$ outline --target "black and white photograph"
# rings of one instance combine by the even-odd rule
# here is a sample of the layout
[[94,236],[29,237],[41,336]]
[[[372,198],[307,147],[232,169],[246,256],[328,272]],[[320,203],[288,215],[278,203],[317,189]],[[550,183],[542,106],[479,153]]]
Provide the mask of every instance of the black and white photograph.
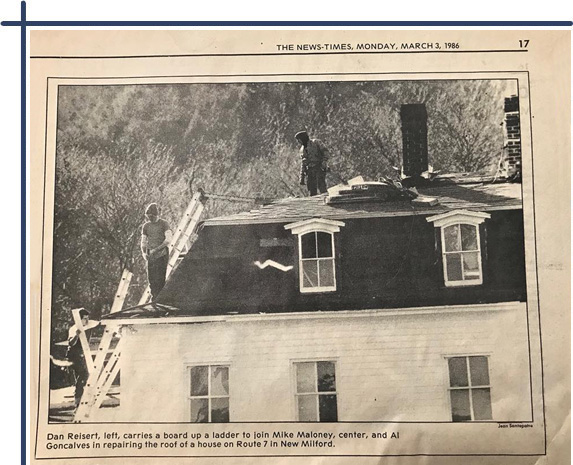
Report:
[[335,80],[330,77],[317,81],[87,85],[58,85],[52,278],[49,419],[50,423],[129,422],[223,423],[230,422],[485,422],[532,421],[522,180],[520,100],[516,78],[484,79],[382,79],[375,76],[365,80]]
[[563,381],[569,299],[565,258],[569,213],[565,197],[570,118],[557,110],[567,96],[560,54],[567,48],[567,33],[500,31],[44,31],[32,36],[30,215],[31,219],[31,414],[34,460],[140,463],[236,459],[248,463],[266,460],[288,465],[294,460],[377,461],[391,457],[447,465],[487,457],[527,465],[554,450],[562,452],[561,437],[567,422],[569,384]]

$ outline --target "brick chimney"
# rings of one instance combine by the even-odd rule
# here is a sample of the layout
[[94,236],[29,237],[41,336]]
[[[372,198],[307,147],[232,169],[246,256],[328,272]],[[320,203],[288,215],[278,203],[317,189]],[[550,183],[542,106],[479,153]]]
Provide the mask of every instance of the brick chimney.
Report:
[[400,111],[402,127],[403,149],[403,174],[409,177],[418,176],[422,173],[428,170],[428,153],[427,130],[427,114],[425,104],[403,104]]
[[505,131],[504,138],[504,145],[506,149],[506,155],[505,162],[508,175],[511,176],[516,174],[521,175],[521,139],[520,126],[519,103],[518,96],[513,95],[504,99],[504,109],[505,113],[504,124]]

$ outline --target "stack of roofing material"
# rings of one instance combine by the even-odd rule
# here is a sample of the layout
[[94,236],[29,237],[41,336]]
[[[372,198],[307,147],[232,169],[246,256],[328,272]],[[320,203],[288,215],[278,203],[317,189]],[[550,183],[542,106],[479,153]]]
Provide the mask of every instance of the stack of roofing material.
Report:
[[326,199],[326,203],[331,204],[355,202],[374,201],[378,201],[382,202],[389,201],[410,200],[415,198],[419,195],[414,191],[403,188],[399,183],[395,183],[391,181],[369,181],[350,185],[344,188],[337,189],[337,192],[333,195],[329,195]]

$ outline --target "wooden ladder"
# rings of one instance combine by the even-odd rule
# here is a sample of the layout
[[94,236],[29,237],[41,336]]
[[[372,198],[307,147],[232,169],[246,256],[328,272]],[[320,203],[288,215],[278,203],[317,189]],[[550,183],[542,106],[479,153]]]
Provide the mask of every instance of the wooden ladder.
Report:
[[[121,365],[121,352],[124,338],[121,338],[120,325],[114,325],[113,321],[106,326],[94,360],[89,349],[89,345],[84,330],[80,334],[80,339],[90,374],[86,383],[83,395],[75,413],[74,422],[79,423],[88,420],[92,412],[97,411],[105,399],[112,384],[119,372]],[[166,274],[166,280],[176,268],[182,253],[187,252],[197,238],[197,227],[204,209],[205,196],[200,191],[193,195],[174,233],[169,245],[170,252]],[[110,312],[115,313],[122,309],[132,275],[130,271],[124,269]],[[147,286],[140,300],[138,306],[148,303],[151,296],[149,286]],[[78,310],[72,311],[76,325],[82,328]],[[110,351],[113,340],[117,341],[115,348]]]

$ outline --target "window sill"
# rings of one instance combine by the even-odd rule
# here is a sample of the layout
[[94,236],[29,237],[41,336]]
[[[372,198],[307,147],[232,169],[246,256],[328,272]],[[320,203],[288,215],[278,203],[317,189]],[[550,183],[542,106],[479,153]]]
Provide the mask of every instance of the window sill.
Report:
[[445,282],[445,286],[448,287],[472,287],[479,286],[483,284],[483,280],[475,280],[473,281],[457,281]]
[[301,294],[322,293],[336,292],[336,287],[317,287],[315,288],[301,288],[300,290]]

